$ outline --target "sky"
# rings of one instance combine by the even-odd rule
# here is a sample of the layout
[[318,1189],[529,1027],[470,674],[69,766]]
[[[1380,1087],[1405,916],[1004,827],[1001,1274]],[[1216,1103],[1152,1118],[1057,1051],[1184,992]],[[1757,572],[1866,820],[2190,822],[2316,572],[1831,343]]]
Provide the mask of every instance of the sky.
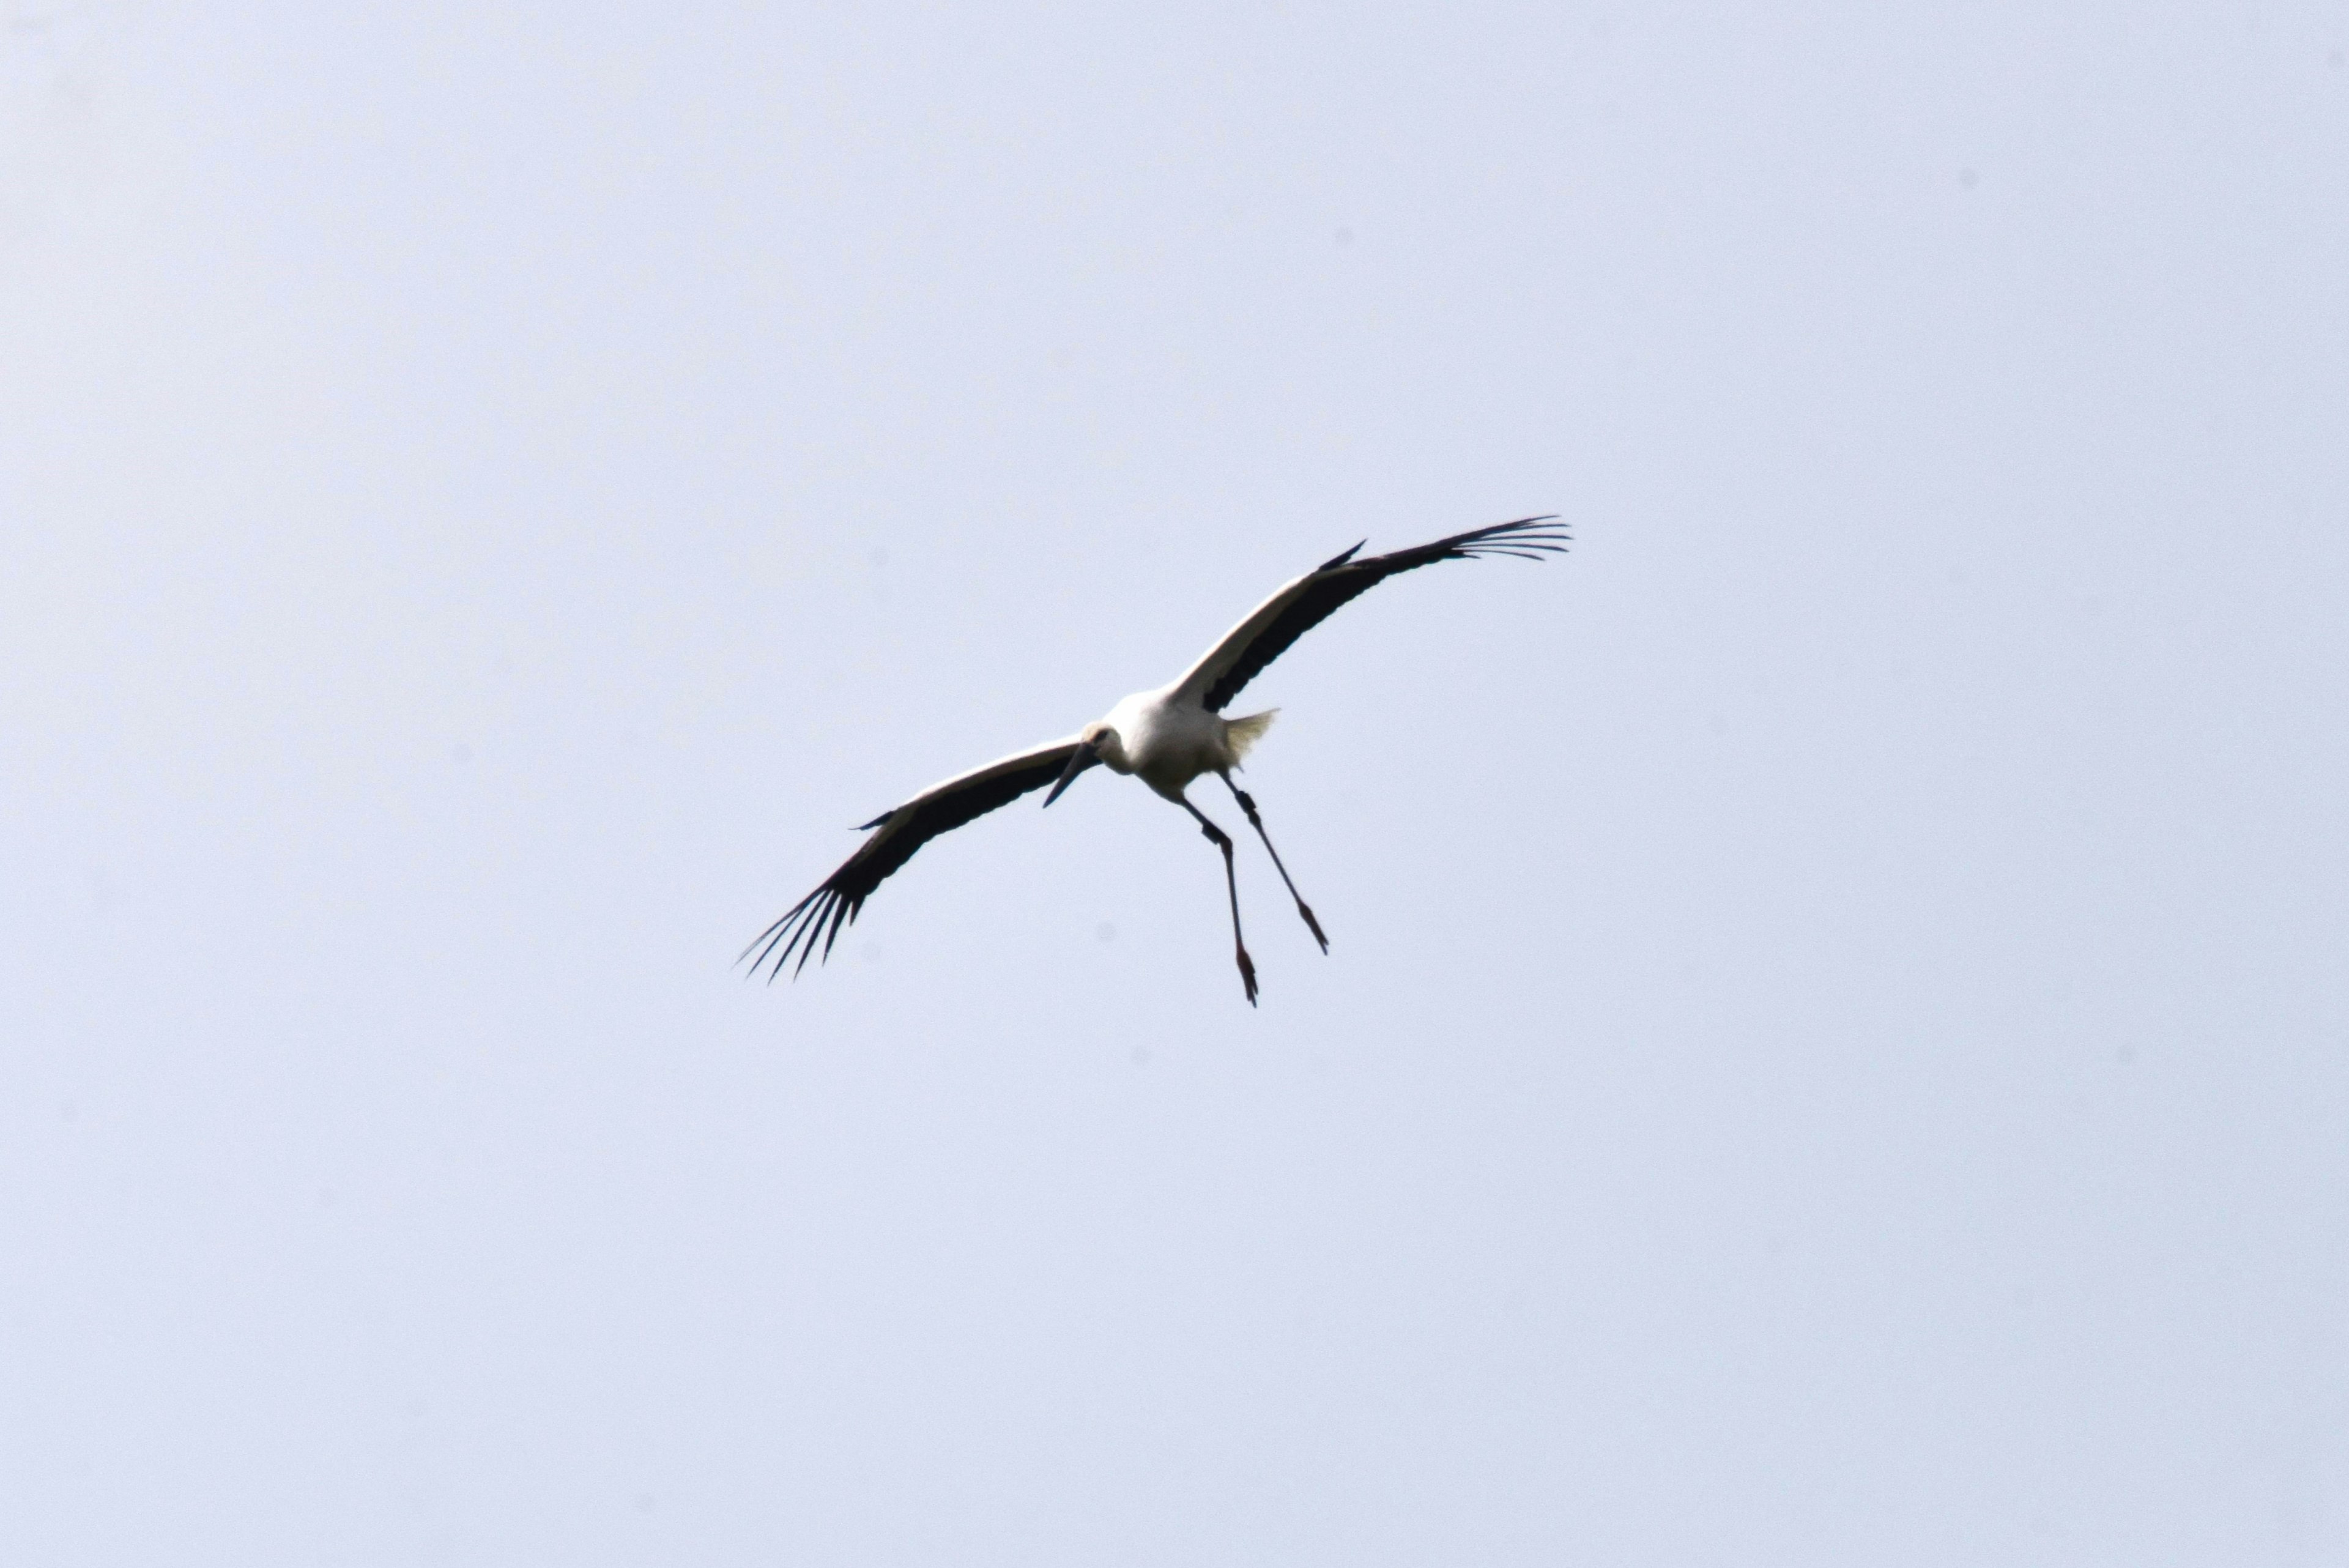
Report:
[[[0,83],[0,1532],[20,1564],[2240,1564],[2337,1563],[2349,1539],[2349,65],[2341,5],[245,5],[5,0]],[[1380,587],[1294,647],[1242,701],[1283,711],[1243,777],[1333,947],[1322,957],[1246,835],[1238,875],[1263,1005],[1241,999],[1216,857],[1181,813],[1106,770],[930,844],[796,984],[746,980],[735,954],[855,846],[850,824],[1172,678],[1274,586],[1364,536],[1374,552],[1540,511],[1572,525],[1569,556],[1440,566]]]

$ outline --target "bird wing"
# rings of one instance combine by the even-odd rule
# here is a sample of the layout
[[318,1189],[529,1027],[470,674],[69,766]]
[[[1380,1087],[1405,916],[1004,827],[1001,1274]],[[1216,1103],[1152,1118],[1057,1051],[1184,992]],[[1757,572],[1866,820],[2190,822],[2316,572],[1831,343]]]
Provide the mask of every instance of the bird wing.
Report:
[[750,959],[752,974],[771,961],[771,982],[790,962],[795,947],[799,950],[798,972],[821,946],[826,957],[841,928],[852,922],[878,884],[905,864],[926,842],[1058,779],[1080,742],[1071,737],[1004,758],[938,784],[863,826],[863,830],[878,830],[813,891],[756,938],[738,959]]
[[1195,701],[1209,711],[1220,712],[1249,681],[1306,632],[1350,600],[1392,576],[1439,561],[1506,555],[1537,560],[1545,554],[1563,552],[1569,535],[1553,515],[1526,518],[1454,535],[1416,547],[1360,560],[1353,558],[1361,544],[1284,585],[1240,622],[1187,671],[1175,687],[1176,701]]

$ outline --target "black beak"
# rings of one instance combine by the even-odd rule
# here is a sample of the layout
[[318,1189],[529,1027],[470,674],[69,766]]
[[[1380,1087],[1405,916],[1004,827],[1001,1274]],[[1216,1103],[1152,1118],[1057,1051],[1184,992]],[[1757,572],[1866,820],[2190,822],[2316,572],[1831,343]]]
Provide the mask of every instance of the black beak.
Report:
[[1048,807],[1065,791],[1077,776],[1091,767],[1099,763],[1100,758],[1092,742],[1080,742],[1074,750],[1064,769],[1042,805]]

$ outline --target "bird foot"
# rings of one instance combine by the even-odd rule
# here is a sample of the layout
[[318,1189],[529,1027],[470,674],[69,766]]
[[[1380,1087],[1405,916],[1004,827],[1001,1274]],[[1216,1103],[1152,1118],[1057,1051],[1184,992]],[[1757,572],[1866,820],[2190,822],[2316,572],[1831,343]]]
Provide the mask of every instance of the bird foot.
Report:
[[1326,955],[1330,950],[1330,943],[1312,910],[1300,899],[1298,903],[1299,910],[1319,946],[1321,951]]
[[1255,969],[1250,957],[1244,947],[1236,949],[1237,964],[1242,976],[1247,1002],[1253,1007],[1257,1005],[1258,987]]

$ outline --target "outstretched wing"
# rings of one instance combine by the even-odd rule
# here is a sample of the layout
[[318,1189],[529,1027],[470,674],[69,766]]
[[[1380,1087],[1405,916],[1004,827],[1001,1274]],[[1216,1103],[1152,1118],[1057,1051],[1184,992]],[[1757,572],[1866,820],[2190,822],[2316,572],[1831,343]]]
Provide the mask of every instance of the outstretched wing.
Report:
[[1185,674],[1175,689],[1177,699],[1197,700],[1207,711],[1219,712],[1257,674],[1309,630],[1348,602],[1392,576],[1440,561],[1506,555],[1537,560],[1544,555],[1563,552],[1569,536],[1552,515],[1526,518],[1458,535],[1420,546],[1361,560],[1353,559],[1360,545],[1283,586],[1232,629]]
[[796,973],[821,947],[826,957],[841,928],[852,922],[878,884],[905,864],[926,842],[1057,780],[1079,743],[1073,737],[1013,755],[940,783],[862,826],[875,833],[823,884],[754,940],[737,961],[750,960],[752,975],[771,963],[770,982],[781,973],[798,949]]

